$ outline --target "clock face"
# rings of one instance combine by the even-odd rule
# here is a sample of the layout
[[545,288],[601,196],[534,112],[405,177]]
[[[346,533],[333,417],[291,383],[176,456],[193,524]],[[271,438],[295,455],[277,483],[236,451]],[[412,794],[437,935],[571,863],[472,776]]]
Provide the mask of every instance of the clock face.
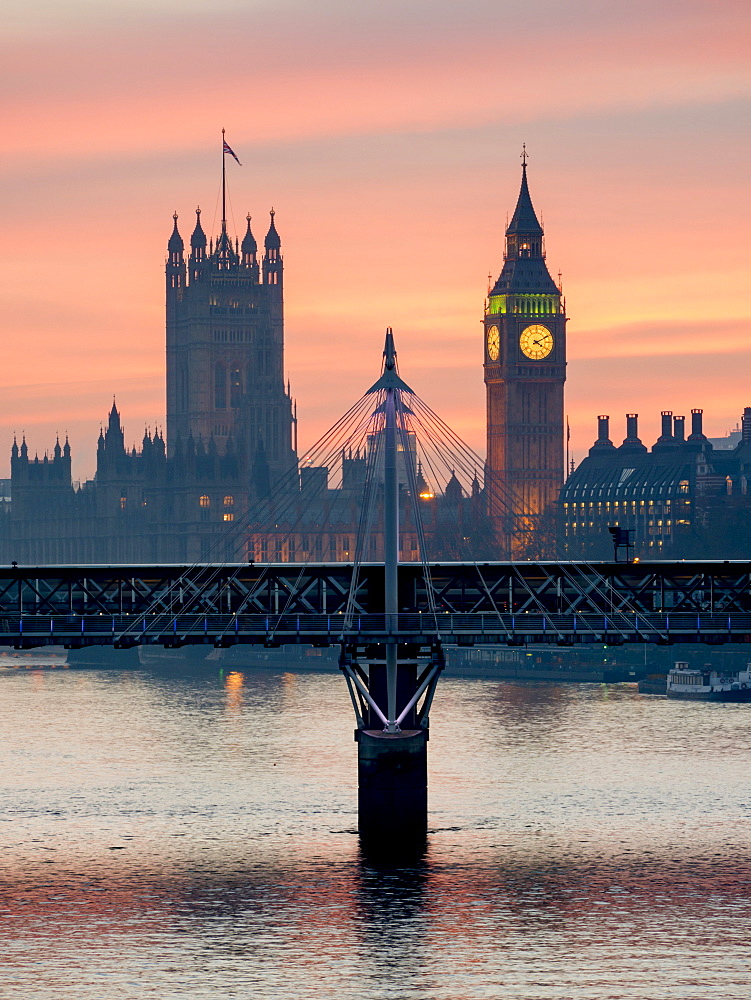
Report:
[[497,361],[500,353],[500,336],[498,326],[490,326],[487,332],[487,350],[488,358],[492,361]]
[[536,324],[525,328],[520,335],[520,349],[527,358],[534,360],[540,360],[548,356],[553,349],[554,342],[552,333],[544,325]]

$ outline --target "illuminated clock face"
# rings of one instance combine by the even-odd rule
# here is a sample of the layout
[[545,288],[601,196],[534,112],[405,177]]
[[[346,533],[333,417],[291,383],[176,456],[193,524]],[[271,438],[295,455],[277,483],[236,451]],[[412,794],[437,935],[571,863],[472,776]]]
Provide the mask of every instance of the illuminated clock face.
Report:
[[525,328],[520,335],[520,349],[527,358],[534,360],[540,360],[548,356],[553,349],[554,342],[552,333],[544,325],[536,324]]
[[498,326],[491,326],[487,332],[487,352],[488,356],[491,361],[498,361],[500,350],[500,336]]

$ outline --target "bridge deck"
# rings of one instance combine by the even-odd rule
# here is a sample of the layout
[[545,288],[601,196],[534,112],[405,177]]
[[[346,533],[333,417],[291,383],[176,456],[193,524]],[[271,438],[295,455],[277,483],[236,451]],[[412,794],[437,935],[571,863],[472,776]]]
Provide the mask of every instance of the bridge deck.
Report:
[[0,645],[86,644],[285,643],[381,642],[390,637],[400,642],[428,643],[440,637],[445,643],[482,644],[703,641],[710,643],[751,641],[751,563],[744,561],[652,562],[634,564],[559,562],[442,563],[430,565],[430,590],[419,562],[399,565],[399,615],[383,614],[383,565],[366,564],[356,570],[356,590],[349,601],[353,564],[255,564],[172,566],[22,566],[0,569]]
[[342,641],[361,644],[380,643],[392,638],[403,643],[429,644],[437,639],[448,644],[557,644],[599,643],[618,645],[625,643],[702,642],[713,644],[751,641],[751,614],[599,614],[542,615],[526,612],[516,615],[486,613],[457,615],[447,612],[436,616],[425,614],[400,614],[387,623],[385,615],[358,615],[347,623],[342,615],[144,615],[134,622],[131,616],[85,615],[78,616],[6,615],[0,618],[0,644],[28,646],[45,645],[130,645],[156,643],[171,646],[210,643],[224,647],[239,643],[271,645],[297,643],[328,645]]

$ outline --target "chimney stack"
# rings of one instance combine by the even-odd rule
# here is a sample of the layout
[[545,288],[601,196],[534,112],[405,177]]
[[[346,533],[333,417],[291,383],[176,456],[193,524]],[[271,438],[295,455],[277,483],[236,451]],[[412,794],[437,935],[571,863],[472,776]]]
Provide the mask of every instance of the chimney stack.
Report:
[[672,411],[665,410],[661,411],[662,433],[652,448],[653,454],[670,453],[681,447],[682,441],[673,436],[673,415]]
[[638,414],[630,413],[626,415],[626,425],[627,435],[619,449],[620,453],[633,454],[645,454],[647,450],[638,437]]
[[692,421],[691,438],[703,437],[703,409],[692,409],[691,413]]
[[673,419],[673,429],[674,437],[677,442],[683,443],[685,440],[685,416],[680,416],[676,415]]
[[672,411],[661,411],[662,425],[661,435],[659,439],[661,441],[671,441],[673,436],[672,431]]
[[598,437],[590,451],[590,456],[597,455],[601,455],[607,452],[614,452],[615,449],[609,437],[609,415],[598,415]]

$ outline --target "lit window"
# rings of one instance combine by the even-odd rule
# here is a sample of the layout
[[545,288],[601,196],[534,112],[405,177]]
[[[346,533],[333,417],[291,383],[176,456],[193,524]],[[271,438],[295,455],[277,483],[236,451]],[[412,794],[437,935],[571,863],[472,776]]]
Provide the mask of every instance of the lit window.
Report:
[[225,512],[223,515],[223,520],[226,522],[230,522],[234,520],[234,513],[232,512]]
[[209,496],[203,494],[199,499],[199,506],[203,508],[208,508],[211,502]]
[[237,365],[232,365],[230,372],[230,404],[231,408],[235,409],[240,407],[241,400],[243,392],[242,377],[241,368]]
[[125,496],[121,496],[120,499],[120,505],[121,509],[125,509],[127,505],[127,497]]
[[223,504],[226,508],[234,505],[234,499],[232,495],[228,495],[224,497]]

